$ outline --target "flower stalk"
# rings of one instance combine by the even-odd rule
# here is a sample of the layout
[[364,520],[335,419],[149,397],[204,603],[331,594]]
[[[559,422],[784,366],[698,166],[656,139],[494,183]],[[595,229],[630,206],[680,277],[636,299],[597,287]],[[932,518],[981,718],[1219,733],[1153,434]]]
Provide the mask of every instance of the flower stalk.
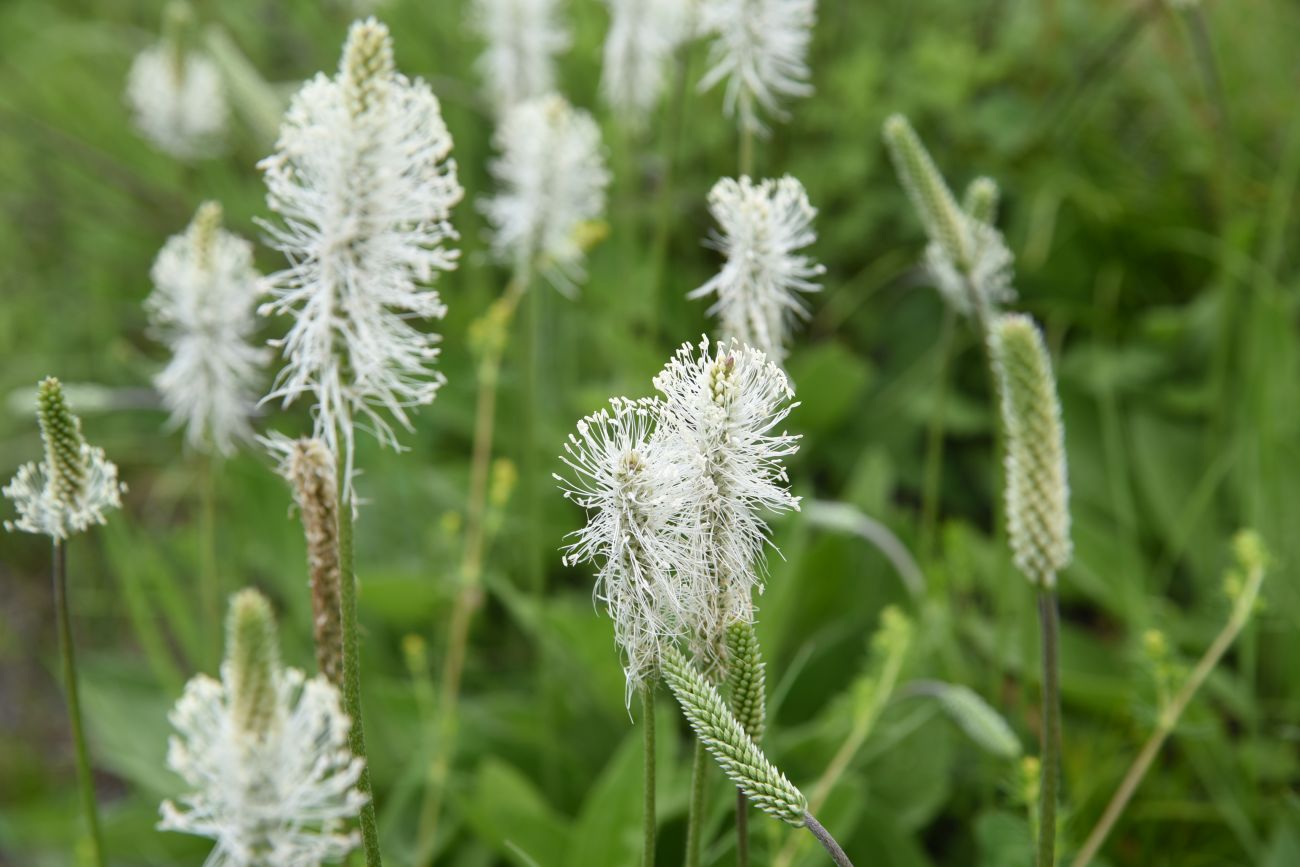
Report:
[[52,544],[52,574],[54,598],[69,719],[73,740],[81,806],[90,842],[92,862],[99,867],[106,865],[104,843],[98,813],[93,776],[85,734],[79,695],[74,643],[67,598],[66,573],[66,548],[57,537]]
[[340,574],[340,599],[344,708],[351,721],[348,743],[350,752],[364,763],[357,784],[357,790],[367,799],[359,812],[366,867],[381,867],[382,861],[379,844],[378,829],[362,715],[360,659],[357,602],[357,584],[355,575],[353,534],[354,508],[351,496],[340,479],[338,494],[338,543]]

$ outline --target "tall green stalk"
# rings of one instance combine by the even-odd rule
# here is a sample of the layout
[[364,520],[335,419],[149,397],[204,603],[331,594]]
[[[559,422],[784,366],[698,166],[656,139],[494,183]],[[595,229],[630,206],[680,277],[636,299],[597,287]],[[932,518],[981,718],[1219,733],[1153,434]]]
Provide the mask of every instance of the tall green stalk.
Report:
[[357,789],[368,798],[360,813],[360,824],[367,867],[380,867],[382,860],[380,853],[376,812],[362,717],[359,637],[358,633],[357,590],[354,561],[353,532],[353,504],[350,496],[345,493],[347,484],[346,467],[339,474],[338,536],[340,569],[340,606],[341,610],[345,709],[351,720],[349,743],[351,753],[364,762]]
[[53,540],[52,573],[53,590],[70,725],[74,743],[77,774],[83,815],[86,822],[92,848],[92,861],[99,867],[105,866],[105,849],[98,814],[94,783],[84,731],[79,695],[74,647],[66,589],[66,550],[57,538]]
[[702,836],[703,814],[705,809],[706,779],[708,764],[707,751],[702,741],[696,738],[692,768],[692,784],[689,803],[686,848],[684,867],[699,867],[702,847]]
[[938,346],[934,389],[936,396],[935,404],[931,411],[927,433],[927,443],[925,463],[923,473],[921,543],[920,548],[923,561],[928,561],[933,554],[938,518],[944,447],[945,407],[947,392],[947,374],[955,333],[955,314],[950,306],[945,306]]
[[216,531],[216,458],[205,454],[199,456],[199,496],[198,539],[200,607],[203,615],[206,658],[214,671],[222,658],[222,618],[220,610],[220,582],[218,566]]
[[654,867],[655,861],[657,826],[656,793],[656,730],[654,685],[648,682],[641,690],[643,713],[644,760],[643,795],[643,852],[642,863],[643,867]]
[[1051,587],[1042,587],[1038,593],[1038,605],[1041,629],[1042,681],[1042,746],[1041,751],[1039,829],[1037,846],[1039,867],[1055,867],[1056,818],[1060,776],[1061,722],[1059,667],[1059,613],[1056,591]]

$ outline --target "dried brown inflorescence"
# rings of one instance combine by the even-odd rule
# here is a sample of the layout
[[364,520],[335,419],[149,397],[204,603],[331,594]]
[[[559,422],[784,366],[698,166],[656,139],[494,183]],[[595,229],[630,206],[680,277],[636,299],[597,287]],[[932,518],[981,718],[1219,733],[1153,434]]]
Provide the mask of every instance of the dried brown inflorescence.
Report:
[[340,570],[338,542],[337,486],[333,455],[321,440],[304,438],[292,442],[282,469],[292,486],[301,517],[307,545],[313,612],[313,626],[318,670],[336,685],[343,685],[342,636],[340,598]]

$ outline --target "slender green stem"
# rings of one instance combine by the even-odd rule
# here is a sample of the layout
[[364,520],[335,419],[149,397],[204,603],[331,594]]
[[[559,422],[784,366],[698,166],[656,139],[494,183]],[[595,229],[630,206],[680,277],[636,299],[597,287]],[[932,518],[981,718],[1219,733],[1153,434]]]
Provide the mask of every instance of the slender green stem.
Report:
[[736,795],[735,820],[737,836],[737,867],[748,867],[749,860],[748,802],[743,790],[737,789]]
[[838,867],[853,867],[852,863],[843,850],[829,832],[809,813],[805,813],[804,820],[805,826],[826,850]]
[[708,766],[708,755],[702,742],[696,739],[692,769],[692,785],[689,804],[686,849],[684,867],[699,867],[702,847],[703,814],[705,809],[706,777]]
[[66,589],[66,550],[56,538],[53,543],[52,582],[70,725],[74,742],[76,766],[83,812],[91,842],[93,862],[100,867],[105,865],[104,845],[99,820],[91,766],[84,732],[77,677],[74,645]]
[[648,291],[655,309],[651,321],[651,339],[657,339],[660,316],[660,291],[669,250],[674,214],[674,186],[677,158],[687,113],[685,109],[690,85],[689,43],[684,43],[675,54],[676,85],[668,107],[661,140],[664,165],[658,192],[657,212],[651,250],[651,279]]
[[530,292],[524,300],[526,318],[523,336],[521,358],[523,362],[523,405],[521,486],[524,503],[526,544],[526,566],[530,587],[534,593],[540,594],[544,588],[544,571],[539,540],[539,503],[537,495],[539,406],[541,314],[542,292]]
[[943,460],[946,398],[947,392],[947,373],[955,332],[955,315],[950,306],[945,305],[943,320],[938,344],[934,391],[936,398],[929,419],[925,465],[923,473],[921,541],[920,549],[923,560],[927,562],[933,554],[938,519]]
[[218,568],[216,529],[216,475],[215,458],[207,454],[199,455],[199,484],[198,553],[200,561],[199,577],[200,605],[204,621],[205,651],[210,669],[215,671],[222,657],[222,619],[220,611],[220,580]]
[[360,663],[357,605],[357,584],[355,574],[353,543],[353,503],[346,493],[346,470],[342,470],[339,477],[338,537],[340,569],[340,601],[342,628],[345,709],[352,722],[349,743],[352,754],[364,762],[357,789],[368,798],[359,815],[367,867],[379,867],[382,863],[379,846],[377,820],[362,718]]
[[473,615],[482,603],[481,579],[486,545],[485,517],[493,442],[500,367],[508,333],[520,300],[527,290],[530,270],[521,267],[510,282],[497,306],[487,314],[485,344],[477,375],[477,393],[464,544],[460,573],[460,583],[448,628],[447,648],[439,685],[436,752],[430,771],[419,825],[416,864],[429,864],[432,858],[451,760],[454,756],[460,689]]
[[1187,706],[1249,621],[1257,600],[1265,570],[1261,565],[1253,569],[1228,621],[1199,661],[1179,691],[1161,713],[1157,725],[1122,780],[1098,822],[1071,863],[1071,867],[1086,867],[1096,855],[1143,780],[1166,740],[1176,727]]
[[1039,590],[1038,599],[1042,645],[1042,734],[1038,852],[1037,867],[1054,867],[1057,805],[1060,775],[1061,724],[1059,669],[1059,611],[1055,589],[1044,587]]
[[755,153],[754,143],[754,132],[750,126],[742,123],[740,134],[740,142],[738,164],[738,171],[740,176],[752,176],[753,168]]
[[643,831],[644,837],[642,867],[654,867],[655,860],[657,825],[656,794],[656,739],[655,696],[653,683],[647,683],[642,689],[644,752],[644,766]]

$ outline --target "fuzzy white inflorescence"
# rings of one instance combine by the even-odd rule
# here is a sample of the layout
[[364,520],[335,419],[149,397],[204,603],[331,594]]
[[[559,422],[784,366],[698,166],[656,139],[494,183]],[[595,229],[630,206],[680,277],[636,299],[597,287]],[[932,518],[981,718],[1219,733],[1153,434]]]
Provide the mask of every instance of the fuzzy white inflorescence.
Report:
[[730,116],[738,113],[741,124],[751,131],[762,131],[759,108],[780,119],[785,117],[780,103],[787,98],[809,96],[812,92],[806,58],[816,17],[816,0],[701,0],[699,30],[714,37],[710,52],[711,67],[699,84],[704,91],[725,80],[725,107]]
[[657,401],[613,399],[610,408],[583,418],[565,446],[564,460],[573,478],[555,475],[565,496],[588,512],[588,524],[569,535],[572,540],[564,549],[566,565],[593,561],[598,567],[595,595],[605,603],[614,622],[616,640],[623,653],[629,703],[634,690],[657,672],[664,648],[680,636],[689,610],[696,602],[686,595],[692,589],[677,578],[691,571],[690,560],[699,553],[698,528],[690,522],[700,474],[680,464],[681,453],[663,438],[654,436],[660,407]]
[[106,512],[121,507],[121,494],[127,489],[118,479],[118,468],[107,459],[103,450],[87,444],[81,432],[80,421],[69,408],[58,379],[48,378],[38,386],[37,415],[45,451],[44,460],[22,465],[12,480],[0,493],[14,502],[19,518],[4,523],[5,530],[47,535],[58,542],[93,525],[104,524]]
[[748,177],[720,179],[709,194],[709,207],[722,232],[711,235],[710,242],[727,257],[722,271],[687,297],[695,298],[711,294],[718,296],[708,312],[718,315],[724,338],[735,338],[763,351],[769,360],[782,365],[794,320],[807,317],[807,307],[799,295],[821,289],[813,280],[825,271],[809,257],[795,252],[813,243],[817,237],[811,225],[816,213],[798,179],[788,176],[754,183]]
[[360,415],[382,443],[398,447],[389,418],[410,430],[409,407],[431,403],[444,378],[433,370],[439,337],[417,327],[418,320],[442,318],[446,310],[436,290],[428,287],[439,272],[454,269],[459,252],[444,245],[458,237],[448,221],[453,207],[463,195],[450,154],[452,143],[436,98],[425,81],[408,79],[394,70],[391,39],[385,26],[372,19],[352,25],[337,76],[318,75],[297,93],[285,118],[276,153],[263,161],[270,208],[282,218],[269,229],[273,244],[289,258],[292,266],[269,277],[272,300],[261,307],[263,314],[290,314],[295,320],[280,345],[287,362],[269,396],[288,404],[306,393],[315,397],[315,435],[345,457],[345,484],[352,485],[353,419]]
[[167,762],[194,791],[174,801],[162,803],[160,829],[209,837],[217,843],[205,867],[304,867],[342,858],[360,843],[357,833],[346,831],[347,821],[358,813],[367,798],[355,788],[364,764],[347,750],[350,720],[342,709],[338,691],[323,675],[307,679],[296,669],[278,669],[273,676],[274,711],[266,731],[252,733],[236,719],[230,663],[225,664],[220,682],[202,674],[190,680],[169,718],[177,732],[170,740]]
[[493,229],[492,244],[498,257],[524,267],[540,266],[555,286],[570,293],[581,276],[584,253],[583,228],[601,217],[610,176],[603,156],[599,129],[589,113],[572,107],[563,97],[552,94],[517,105],[507,113],[493,140],[501,155],[489,165],[501,191],[480,204]]
[[26,464],[21,466],[12,480],[0,493],[13,501],[18,512],[17,520],[4,522],[5,529],[47,535],[57,540],[106,522],[106,512],[121,508],[121,495],[127,488],[119,481],[117,466],[107,459],[103,449],[82,444],[80,453],[85,469],[85,484],[80,493],[70,502],[55,495],[48,462]]
[[147,48],[135,58],[128,75],[126,94],[136,124],[142,134],[159,149],[179,159],[190,160],[211,155],[220,148],[227,124],[228,106],[220,75],[214,63],[202,54],[180,51],[163,42]]
[[555,86],[555,57],[570,46],[570,34],[560,18],[559,0],[475,0],[471,13],[472,21],[486,42],[486,48],[479,60],[479,67],[486,81],[490,98],[498,113],[502,114],[518,104],[550,92]]
[[725,669],[723,646],[727,627],[736,622],[752,622],[754,614],[753,592],[762,590],[762,550],[768,539],[766,514],[799,508],[799,499],[790,494],[784,459],[797,452],[799,436],[773,432],[795,406],[792,387],[783,371],[758,350],[732,340],[711,345],[706,337],[697,350],[685,343],[653,381],[663,400],[659,433],[676,452],[680,465],[699,468],[699,489],[689,521],[699,531],[693,537],[701,550],[687,562],[701,566],[686,576],[690,584],[689,598],[700,601],[689,610],[686,625],[695,657],[709,670]]
[[610,24],[604,47],[604,61],[601,85],[606,100],[633,125],[642,125],[658,102],[668,81],[668,63],[674,51],[689,34],[691,16],[689,0],[606,0],[610,15]]
[[172,352],[171,361],[154,379],[175,424],[185,426],[187,439],[194,447],[211,448],[226,455],[233,451],[236,441],[251,436],[249,419],[257,399],[258,380],[267,355],[265,349],[248,343],[256,328],[255,305],[262,290],[261,277],[253,268],[253,248],[249,242],[221,228],[221,207],[213,201],[202,205],[187,230],[169,239],[154,262],[151,275],[155,288],[146,303],[154,329]]

